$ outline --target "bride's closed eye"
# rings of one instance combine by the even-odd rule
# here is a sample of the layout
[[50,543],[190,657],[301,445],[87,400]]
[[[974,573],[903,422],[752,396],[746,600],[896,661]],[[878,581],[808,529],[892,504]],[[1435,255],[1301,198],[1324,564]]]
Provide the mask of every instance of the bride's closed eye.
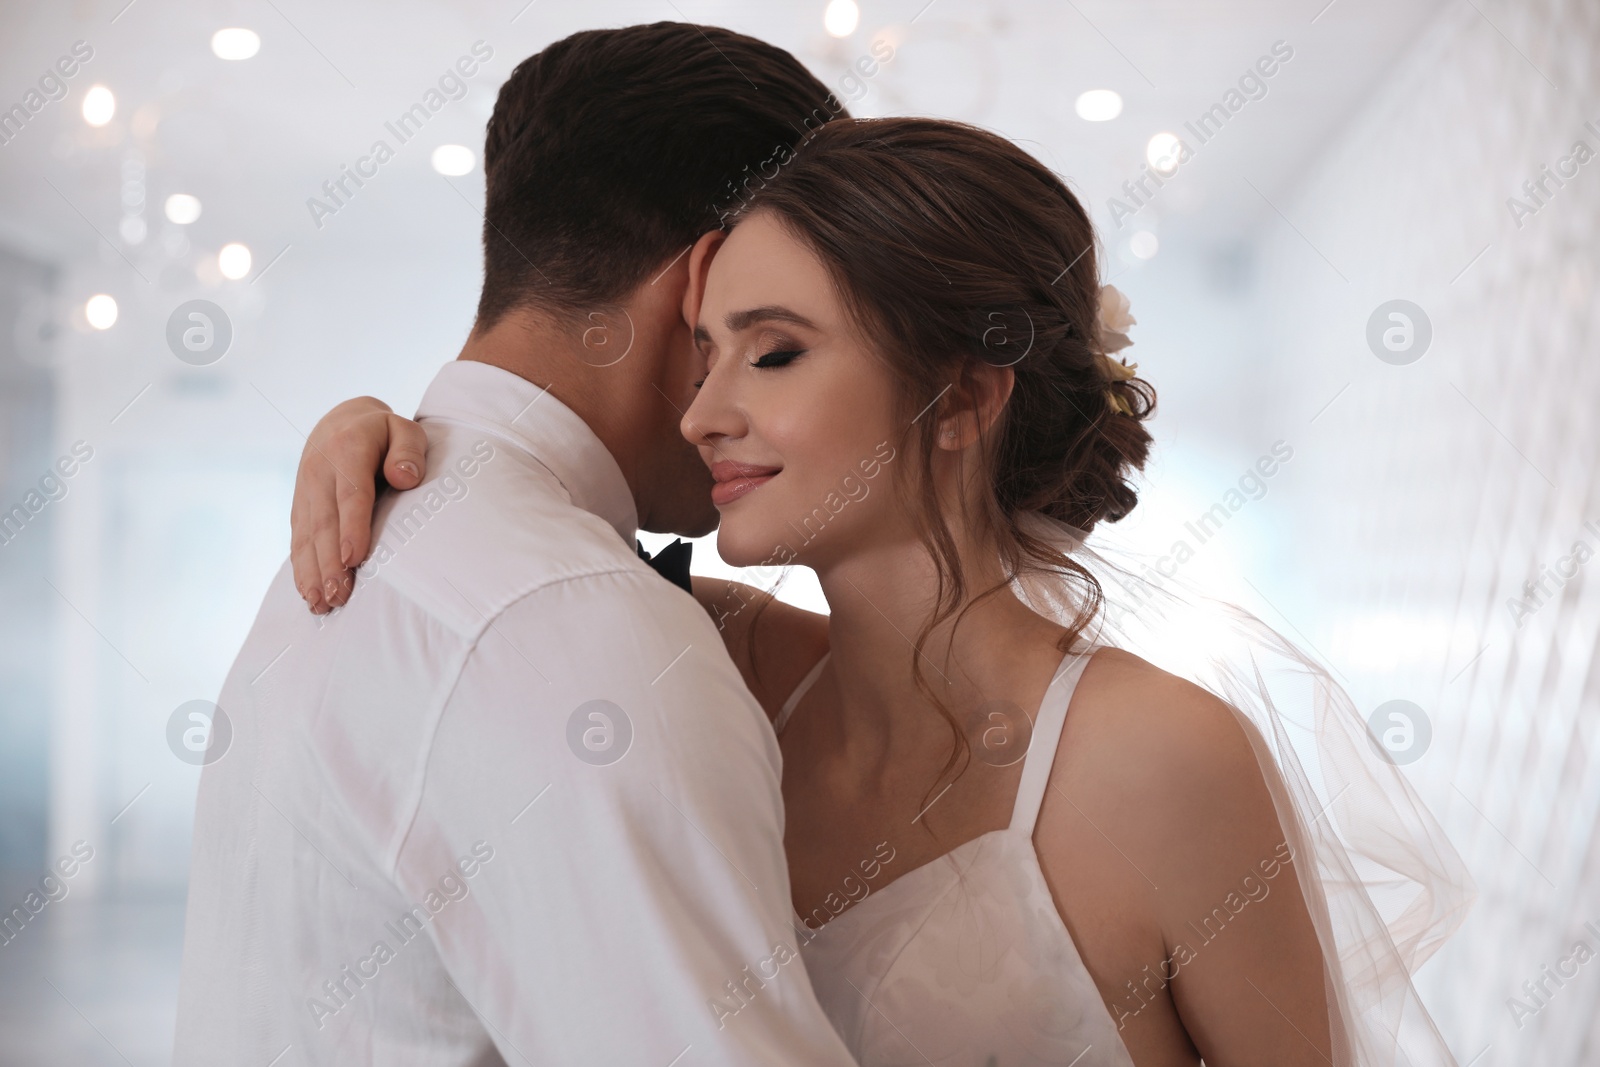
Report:
[[765,353],[750,363],[751,367],[762,368],[783,367],[805,353],[805,349],[778,349]]
[[[790,342],[777,341],[777,346],[750,360],[748,365],[757,369],[772,369],[785,366],[806,353],[808,349],[792,346]],[[711,345],[709,334],[702,329],[696,331],[695,341],[703,357],[707,354],[707,350]],[[693,383],[693,387],[697,390],[703,387],[706,377],[701,377]]]

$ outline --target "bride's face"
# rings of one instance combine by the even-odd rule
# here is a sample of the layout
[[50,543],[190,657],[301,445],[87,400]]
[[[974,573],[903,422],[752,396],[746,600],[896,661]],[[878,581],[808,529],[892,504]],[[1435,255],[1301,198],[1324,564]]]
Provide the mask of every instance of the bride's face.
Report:
[[682,434],[698,448],[715,480],[711,498],[721,514],[718,551],[729,564],[746,566],[799,562],[818,567],[871,539],[892,539],[906,532],[890,482],[905,461],[899,450],[904,430],[895,414],[895,381],[849,317],[822,262],[773,217],[758,211],[735,228],[711,261],[695,331],[707,367],[705,380],[681,423]]

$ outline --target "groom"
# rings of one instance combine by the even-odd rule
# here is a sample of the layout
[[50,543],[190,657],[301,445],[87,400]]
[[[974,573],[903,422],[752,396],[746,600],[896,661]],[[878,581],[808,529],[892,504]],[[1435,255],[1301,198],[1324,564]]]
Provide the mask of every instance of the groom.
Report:
[[[331,614],[307,615],[301,595],[341,605],[348,588],[296,590],[285,566],[271,587],[220,696],[232,745],[203,771],[198,802],[175,1052],[178,1065],[302,1064],[850,1064],[794,955],[776,741],[704,611],[634,554],[636,528],[699,535],[715,526],[708,471],[676,426],[692,395],[696,361],[683,313],[692,263],[746,174],[840,107],[788,53],[723,29],[666,23],[573,35],[521,63],[501,90],[486,136],[485,278],[475,326],[459,359],[439,371],[418,412],[428,435],[427,483],[384,501],[360,596]],[[295,549],[356,561],[355,546],[324,537]]]

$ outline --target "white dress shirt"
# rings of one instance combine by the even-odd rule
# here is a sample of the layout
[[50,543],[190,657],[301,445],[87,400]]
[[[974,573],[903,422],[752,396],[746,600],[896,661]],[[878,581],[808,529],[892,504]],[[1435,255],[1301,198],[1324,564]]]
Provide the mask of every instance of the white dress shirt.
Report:
[[473,1065],[845,1065],[853,1062],[819,1007],[795,947],[783,836],[779,752],[771,729],[701,607],[636,556],[634,499],[612,455],[578,416],[541,388],[488,364],[457,361],[440,370],[418,412],[429,439],[428,482],[380,502],[374,548],[348,605],[319,620],[305,609],[285,564],[273,583],[218,701],[232,733],[226,752],[203,770],[195,829],[175,1055],[177,1065],[289,1067],[296,1064]]

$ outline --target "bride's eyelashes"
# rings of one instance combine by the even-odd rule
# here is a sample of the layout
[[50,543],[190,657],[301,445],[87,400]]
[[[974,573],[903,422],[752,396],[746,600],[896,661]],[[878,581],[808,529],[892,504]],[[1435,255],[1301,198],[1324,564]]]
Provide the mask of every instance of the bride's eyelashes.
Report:
[[[766,352],[749,362],[749,366],[758,369],[770,369],[785,366],[806,353],[805,348],[777,348]],[[691,383],[697,391],[702,388],[708,377],[703,376]],[[706,341],[700,344],[702,355],[704,355]],[[702,339],[697,338],[697,344]]]
[[805,353],[805,349],[779,349],[764,354],[751,362],[751,366],[757,368],[768,368],[784,366]]
[[[769,369],[785,366],[806,352],[803,348],[792,350],[779,350],[766,353],[754,360],[750,361],[750,366],[759,369]],[[698,390],[702,387],[706,379],[702,377],[693,383],[694,388]]]

